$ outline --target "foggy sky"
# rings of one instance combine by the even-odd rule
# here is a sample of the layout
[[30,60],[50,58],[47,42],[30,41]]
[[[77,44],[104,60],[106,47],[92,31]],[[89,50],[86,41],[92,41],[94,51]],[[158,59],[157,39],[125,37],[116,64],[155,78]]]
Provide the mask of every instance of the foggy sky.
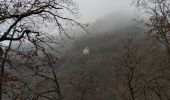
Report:
[[79,4],[79,6],[81,14],[81,20],[85,22],[92,22],[106,15],[116,12],[122,12],[120,11],[129,12],[127,11],[132,12],[133,7],[131,7],[132,0],[77,0],[77,1]]

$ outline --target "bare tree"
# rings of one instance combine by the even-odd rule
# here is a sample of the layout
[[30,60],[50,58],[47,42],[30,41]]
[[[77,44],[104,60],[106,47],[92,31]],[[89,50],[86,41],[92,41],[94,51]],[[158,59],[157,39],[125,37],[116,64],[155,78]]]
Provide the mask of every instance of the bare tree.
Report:
[[[118,82],[122,85],[126,85],[124,87],[126,87],[126,92],[121,95],[125,97],[124,98],[131,100],[137,100],[139,97],[140,92],[143,86],[142,82],[141,81],[142,77],[143,77],[141,69],[143,67],[142,65],[144,58],[144,52],[141,52],[140,48],[140,44],[138,43],[136,43],[135,39],[131,38],[128,38],[124,40],[125,42],[123,45],[123,47],[120,54],[116,59],[117,59],[115,63],[116,63],[117,69],[118,78],[120,81]],[[120,86],[121,89],[123,86]]]
[[[42,79],[40,80],[46,80],[43,82],[44,81],[39,81],[42,83],[37,82],[37,84],[36,84],[38,88],[37,89],[39,90],[35,90],[33,93],[33,99],[38,100],[44,98],[51,100],[50,99],[50,98],[53,99],[53,98],[61,100],[63,100],[60,87],[59,82],[56,71],[57,65],[56,67],[58,60],[55,58],[56,57],[48,54],[46,54],[44,59],[41,59],[43,65],[47,65],[48,68],[49,66],[49,68],[43,71],[35,71],[35,76],[33,77],[38,77]],[[44,87],[46,87],[45,89],[41,89]],[[42,86],[39,85],[42,84]],[[46,71],[49,70],[48,72]],[[56,95],[53,95],[54,94]],[[59,96],[56,96],[57,95]]]
[[[42,55],[38,54],[41,53],[47,54],[50,53],[46,50],[52,51],[56,51],[56,48],[60,46],[57,40],[58,40],[57,35],[63,36],[64,35],[70,38],[72,38],[66,33],[68,32],[70,28],[74,28],[76,24],[82,28],[84,27],[81,24],[74,20],[74,19],[78,17],[78,11],[76,2],[73,0],[0,0],[0,42],[2,43],[1,48],[4,48],[4,52],[1,65],[0,88],[0,100],[4,99],[2,94],[5,94],[9,96],[7,97],[11,97],[11,95],[2,90],[7,89],[7,85],[9,81],[5,81],[5,80],[7,76],[5,73],[13,74],[13,78],[15,76],[21,76],[17,74],[10,71],[8,70],[11,69],[16,71],[23,70],[20,72],[24,71],[28,72],[29,71],[25,69],[23,69],[18,65],[26,66],[22,68],[26,67],[35,72],[35,69],[39,70],[37,66],[33,64],[33,62],[36,62],[38,57]],[[15,81],[22,83],[26,88],[28,84],[27,82],[27,84],[19,78],[22,78],[20,77],[15,77]],[[57,78],[53,69],[52,71],[57,88],[59,89]],[[31,63],[25,63],[30,61],[32,58],[32,63]],[[60,96],[59,90],[58,89],[57,92]],[[13,96],[14,100],[19,96],[16,96],[16,98],[14,97]],[[53,68],[49,63],[50,68]],[[60,97],[59,95],[60,99],[61,100],[61,95]],[[56,33],[56,37],[54,36]],[[45,57],[49,58],[48,56]],[[21,60],[18,62],[16,61]],[[19,58],[17,58],[18,55]],[[12,59],[15,58],[16,57],[16,59]]]
[[[157,56],[161,51],[161,56],[159,56],[159,65],[156,65],[157,66],[156,68],[163,68],[161,69],[163,73],[158,73],[160,74],[152,78],[154,79],[148,83],[150,83],[149,88],[151,91],[155,93],[160,100],[169,100],[169,88],[166,88],[166,85],[169,84],[169,78],[168,76],[170,75],[169,71],[170,53],[170,15],[170,11],[169,7],[170,1],[168,0],[136,0],[138,1],[134,1],[137,7],[144,15],[145,17],[146,15],[148,19],[143,19],[145,20],[141,22],[144,23],[149,39],[153,38],[154,39],[158,41],[153,41],[154,44],[158,44],[160,45],[160,52],[156,54]],[[151,67],[155,68],[155,66],[154,64],[154,66]],[[153,50],[156,51],[156,49]],[[166,51],[166,52],[164,51],[165,49]],[[159,43],[156,43],[157,42]],[[164,84],[165,83],[167,84]]]
[[[146,21],[144,21],[144,23],[146,26],[147,32],[149,36],[153,37],[159,41],[157,42],[159,42],[165,46],[167,53],[169,57],[168,59],[169,59],[170,59],[170,39],[169,41],[170,33],[170,21],[169,23],[170,15],[170,11],[169,7],[170,1],[168,0],[136,0],[138,1],[134,1],[137,7],[138,7],[141,12],[145,14],[144,16],[146,16],[150,19]],[[168,60],[169,62],[170,60]]]
[[[163,56],[162,51],[162,49],[156,51],[155,47],[152,47],[152,43],[151,40],[140,40],[140,41],[133,38],[127,38],[124,42],[123,47],[120,52],[120,54],[113,58],[114,63],[117,68],[117,79],[119,80],[119,84],[118,89],[121,91],[117,94],[120,94],[120,99],[131,100],[153,100],[151,99],[158,100],[169,100],[169,90],[168,86],[169,82],[167,75],[162,70],[162,66],[164,66],[164,63],[161,63],[162,61],[167,59],[166,56]],[[150,48],[154,48],[153,50]],[[149,96],[153,95],[152,96],[152,97]]]

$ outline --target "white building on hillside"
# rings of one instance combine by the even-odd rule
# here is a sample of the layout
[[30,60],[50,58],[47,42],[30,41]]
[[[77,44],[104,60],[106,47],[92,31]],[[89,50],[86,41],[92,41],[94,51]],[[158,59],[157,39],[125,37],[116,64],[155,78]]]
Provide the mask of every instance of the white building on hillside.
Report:
[[83,54],[88,55],[86,54],[90,54],[90,50],[89,47],[87,47],[83,49]]

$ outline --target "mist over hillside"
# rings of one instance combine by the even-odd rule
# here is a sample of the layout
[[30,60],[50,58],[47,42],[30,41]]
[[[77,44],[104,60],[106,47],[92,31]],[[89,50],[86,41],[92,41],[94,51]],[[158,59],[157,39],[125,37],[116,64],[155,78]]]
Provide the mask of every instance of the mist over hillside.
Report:
[[[76,44],[71,44],[65,48],[63,55],[62,54],[61,59],[63,59],[63,63],[60,67],[59,69],[60,71],[58,72],[67,73],[68,75],[68,71],[73,69],[81,65],[81,63],[86,63],[95,61],[102,58],[101,57],[101,56],[106,55],[111,55],[115,54],[119,52],[121,48],[121,44],[124,39],[129,38],[138,38],[139,40],[143,38],[144,37],[144,33],[143,30],[140,25],[136,23],[131,15],[127,15],[119,13],[113,13],[97,20],[93,23],[90,24],[89,27],[87,27],[89,33],[84,33],[76,38]],[[90,52],[87,59],[86,56],[88,55],[84,55],[83,52],[83,50],[87,47],[88,47]],[[62,71],[66,71],[67,72],[62,72]]]
[[[96,21],[89,23],[87,24],[89,25],[84,28],[88,31],[87,32],[80,28],[74,29],[73,31],[69,32],[69,36],[73,38],[75,40],[72,42],[69,41],[71,40],[67,40],[67,41],[63,43],[66,44],[65,49],[70,48],[75,45],[77,46],[79,45],[79,41],[81,40],[85,40],[89,38],[90,38],[103,34],[114,34],[118,32],[119,32],[119,34],[125,33],[125,31],[127,31],[126,27],[127,28],[132,28],[132,26],[139,27],[141,26],[135,22],[137,21],[134,21],[135,16],[127,12],[116,12],[114,13],[113,13],[106,15],[105,16],[98,19],[96,19]],[[127,30],[130,31],[131,29]],[[131,33],[126,33],[128,34],[130,34]],[[75,42],[76,44],[73,43]]]
[[88,30],[89,32],[94,34],[94,33],[98,34],[102,34],[110,31],[115,31],[116,29],[120,29],[120,30],[126,27],[131,24],[132,24],[136,23],[133,21],[134,17],[133,15],[129,14],[126,12],[125,13],[121,12],[114,12],[116,13],[112,13],[108,15],[106,15],[103,17],[99,19],[98,19],[94,22],[89,25]]
[[87,0],[0,0],[0,100],[170,100],[170,8],[170,0]]

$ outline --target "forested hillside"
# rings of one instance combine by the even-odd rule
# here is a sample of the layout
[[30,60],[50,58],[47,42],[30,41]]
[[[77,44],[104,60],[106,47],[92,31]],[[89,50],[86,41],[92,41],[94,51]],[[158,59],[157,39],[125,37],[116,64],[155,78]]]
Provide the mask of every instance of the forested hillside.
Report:
[[[166,96],[170,92],[165,92],[170,85],[166,78],[163,78],[162,74],[168,74],[169,72],[164,62],[168,62],[164,47],[159,43],[153,43],[154,39],[147,39],[143,30],[139,24],[131,22],[127,27],[121,27],[110,31],[111,29],[103,33],[84,36],[78,39],[78,45],[74,45],[69,49],[68,49],[63,57],[63,64],[59,67],[61,68],[59,72],[66,73],[64,76],[63,82],[65,90],[70,90],[69,92],[64,90],[65,98],[73,100],[77,98],[81,99],[94,100],[123,100],[129,98],[137,98],[142,100],[143,96],[147,96],[148,100],[160,100],[156,98],[158,97],[157,90],[161,93],[167,93],[162,98],[167,98]],[[90,54],[83,54],[83,50],[88,47]],[[145,92],[147,94],[142,94]],[[161,90],[158,89],[161,88]],[[149,96],[152,95],[152,97]]]
[[[0,100],[170,100],[170,0],[0,0]],[[133,8],[129,7],[133,5]]]

